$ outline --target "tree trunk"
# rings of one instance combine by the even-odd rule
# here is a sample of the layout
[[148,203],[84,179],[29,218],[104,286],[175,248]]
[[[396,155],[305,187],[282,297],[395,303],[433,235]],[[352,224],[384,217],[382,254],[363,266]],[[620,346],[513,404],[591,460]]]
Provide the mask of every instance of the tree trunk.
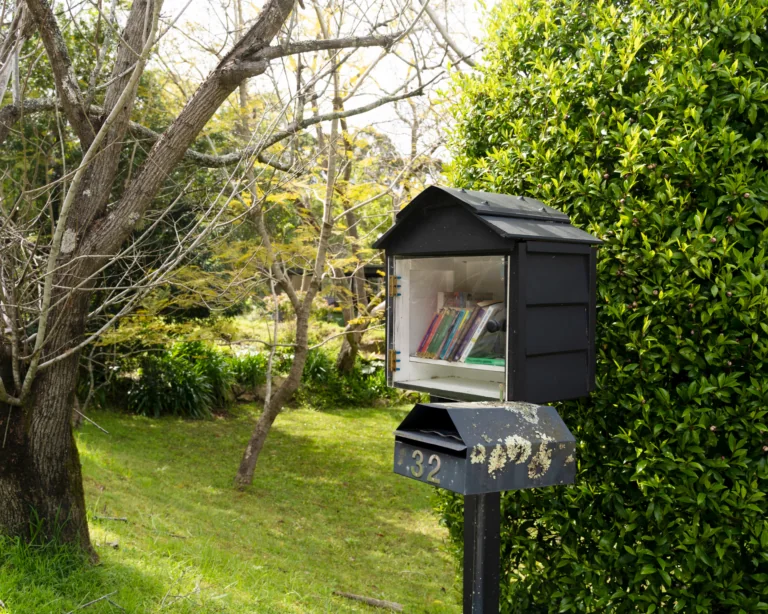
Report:
[[81,412],[81,408],[77,394],[75,394],[72,406],[71,413],[71,421],[73,430],[78,430],[82,425],[83,421],[83,416]]
[[[78,545],[96,561],[96,555],[91,545],[88,527],[80,460],[73,432],[71,419],[78,377],[79,354],[75,353],[37,373],[29,398],[22,407],[10,407],[0,403],[0,533],[36,543],[53,541]],[[89,292],[79,294],[51,313],[56,330],[49,347],[60,348],[68,345],[64,340],[79,340],[83,332]],[[10,382],[8,353],[0,345],[0,376]]]
[[309,318],[311,311],[311,298],[305,302],[296,316],[297,328],[295,353],[290,372],[285,380],[265,405],[263,411],[256,424],[244,453],[234,481],[236,488],[242,489],[252,483],[257,461],[273,424],[285,403],[293,396],[300,384],[308,354],[308,338]]
[[[357,356],[359,352],[359,346],[362,338],[361,327],[360,323],[353,323],[347,325],[341,348],[337,356],[336,365],[337,371],[342,374],[348,374],[352,372],[355,366]],[[362,327],[368,326],[363,323]]]
[[71,425],[71,412],[77,382],[78,356],[73,356],[47,369],[38,376],[29,402],[22,408],[0,405],[0,500],[0,534],[41,542],[55,541],[77,544],[95,559],[96,555],[91,546],[88,528],[80,460]]

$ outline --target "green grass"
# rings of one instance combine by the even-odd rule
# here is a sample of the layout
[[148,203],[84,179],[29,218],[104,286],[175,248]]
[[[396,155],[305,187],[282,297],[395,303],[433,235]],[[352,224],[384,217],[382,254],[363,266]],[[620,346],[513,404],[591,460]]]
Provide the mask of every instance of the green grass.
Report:
[[[392,474],[393,431],[405,411],[386,409],[361,409],[320,413],[306,409],[289,411],[278,418],[260,460],[253,487],[245,492],[234,491],[230,485],[256,413],[252,408],[240,407],[231,416],[198,423],[171,419],[156,420],[101,412],[91,416],[111,433],[107,436],[88,424],[77,437],[83,462],[92,536],[102,562],[97,566],[84,565],[77,556],[57,548],[35,549],[0,543],[0,597],[10,614],[64,613],[105,594],[127,612],[214,612],[259,613],[367,612],[380,611],[331,595],[336,590],[402,603],[408,613],[459,613],[453,564],[447,551],[445,530],[440,528],[430,506],[431,488]],[[121,612],[106,600],[83,609],[87,614]],[[105,516],[128,518],[128,522],[98,519]]]

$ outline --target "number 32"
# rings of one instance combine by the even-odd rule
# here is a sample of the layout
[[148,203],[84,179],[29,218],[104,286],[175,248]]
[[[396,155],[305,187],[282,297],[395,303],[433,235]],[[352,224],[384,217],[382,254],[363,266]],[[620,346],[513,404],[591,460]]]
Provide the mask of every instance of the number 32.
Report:
[[[423,467],[424,455],[420,450],[413,450],[412,457],[416,461],[415,466],[410,466],[410,471],[413,477],[420,479],[424,472],[424,465]],[[428,463],[430,467],[435,463],[435,466],[429,473],[427,477],[427,482],[438,484],[441,482],[436,476],[440,470],[441,466],[441,460],[439,456],[433,453],[429,458]]]

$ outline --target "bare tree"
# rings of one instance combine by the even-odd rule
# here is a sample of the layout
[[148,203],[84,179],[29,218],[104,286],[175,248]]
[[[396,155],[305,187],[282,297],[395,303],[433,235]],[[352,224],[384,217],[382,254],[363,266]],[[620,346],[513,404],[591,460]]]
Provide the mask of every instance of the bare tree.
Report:
[[[288,24],[295,0],[267,0],[260,14],[219,59],[161,134],[132,120],[140,80],[161,36],[176,26],[161,18],[161,0],[134,0],[125,15],[98,15],[104,28],[114,30],[114,52],[109,56],[97,51],[97,68],[89,75],[77,75],[61,24],[71,25],[67,12],[57,16],[48,0],[17,0],[16,9],[28,11],[55,81],[55,97],[28,99],[21,94],[0,110],[0,143],[9,138],[20,119],[48,111],[66,119],[65,130],[76,138],[81,154],[78,164],[51,185],[27,186],[13,194],[0,194],[0,502],[0,533],[28,537],[32,514],[43,522],[44,535],[56,534],[92,553],[87,523],[81,469],[70,421],[76,391],[80,353],[145,296],[222,224],[229,204],[248,188],[248,170],[260,158],[271,165],[263,168],[291,170],[281,155],[271,155],[268,149],[321,122],[331,122],[330,144],[337,143],[340,120],[421,93],[426,83],[415,80],[394,91],[347,110],[334,109],[312,116],[266,113],[253,127],[249,144],[234,152],[209,154],[190,149],[211,118],[246,79],[262,75],[291,55],[335,51],[342,54],[373,46],[389,50],[407,42],[413,25],[403,18],[388,18],[385,24],[361,20],[350,34],[330,38],[297,40]],[[158,208],[157,199],[161,191],[184,193],[173,174],[183,160],[215,168],[230,167],[220,193],[207,204],[192,229],[179,235],[178,242],[151,271],[142,269],[139,247],[172,209],[176,198]],[[269,256],[271,278],[288,294],[299,319],[303,322],[322,279],[329,238],[335,221],[331,206],[337,167],[336,146],[327,148],[327,188],[311,283],[303,294],[292,288],[276,255]],[[296,359],[286,384],[275,390],[252,439],[251,452],[263,442],[260,433],[267,428],[302,374],[306,328],[297,327]],[[263,247],[269,255],[270,239],[263,222],[264,199],[249,204],[256,211]],[[133,162],[137,146],[143,150],[143,163],[120,174],[123,153]],[[117,267],[129,272],[106,288],[105,272]],[[110,70],[105,67],[106,57],[114,57]],[[28,70],[35,69],[35,58],[29,58]],[[92,300],[98,290],[99,303]]]
[[[354,213],[354,208],[347,203],[344,211],[340,212],[337,197],[338,182],[348,176],[350,160],[344,155],[346,130],[346,119],[349,115],[345,109],[341,81],[348,58],[331,49],[326,52],[329,70],[307,71],[308,75],[303,75],[303,66],[318,65],[318,61],[298,64],[296,75],[297,90],[306,89],[311,92],[309,103],[315,119],[320,118],[318,89],[330,91],[331,117],[329,134],[325,134],[320,123],[316,123],[316,137],[317,151],[321,158],[325,179],[321,196],[322,210],[319,216],[315,216],[309,207],[305,207],[305,213],[316,233],[313,256],[299,267],[305,271],[300,290],[295,288],[288,273],[294,263],[274,246],[266,221],[266,210],[262,207],[257,212],[257,225],[262,245],[266,248],[269,269],[265,272],[288,297],[294,314],[295,340],[292,345],[294,352],[290,370],[287,376],[265,401],[264,410],[258,420],[242,458],[235,480],[236,486],[243,487],[251,484],[258,458],[274,422],[285,404],[299,387],[310,347],[309,330],[314,301],[327,278],[328,258],[333,249],[331,242],[340,220]],[[320,39],[324,44],[341,34],[346,21],[369,18],[365,11],[355,12],[344,5],[330,2],[325,6],[314,0],[312,4],[321,33]],[[348,88],[348,97],[365,84],[371,67],[380,61],[380,56],[361,69],[351,71],[356,75],[355,85]],[[425,85],[413,78],[401,86],[414,82],[421,92]],[[303,117],[303,100],[299,97],[300,113]],[[381,53],[386,56],[390,50],[386,49]],[[338,32],[331,33],[334,26]]]

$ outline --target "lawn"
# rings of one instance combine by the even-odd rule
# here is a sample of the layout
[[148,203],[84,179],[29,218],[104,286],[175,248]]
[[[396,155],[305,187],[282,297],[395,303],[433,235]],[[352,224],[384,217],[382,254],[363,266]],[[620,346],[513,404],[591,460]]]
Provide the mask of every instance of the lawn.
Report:
[[382,611],[332,595],[335,590],[402,603],[407,613],[452,613],[460,611],[453,564],[446,548],[446,533],[430,510],[431,488],[392,474],[393,431],[405,410],[376,408],[319,412],[306,409],[289,411],[278,418],[258,466],[254,486],[241,494],[230,485],[257,410],[243,405],[224,418],[195,422],[167,419],[156,420],[110,413],[93,413],[94,420],[109,431],[108,436],[89,424],[77,435],[84,468],[92,537],[102,561],[97,567],[84,565],[68,554],[50,549],[41,553],[18,547],[0,546],[0,597],[10,614],[65,613],[104,595],[115,594],[80,611],[90,614],[111,612],[208,612],[259,613],[365,612]]

